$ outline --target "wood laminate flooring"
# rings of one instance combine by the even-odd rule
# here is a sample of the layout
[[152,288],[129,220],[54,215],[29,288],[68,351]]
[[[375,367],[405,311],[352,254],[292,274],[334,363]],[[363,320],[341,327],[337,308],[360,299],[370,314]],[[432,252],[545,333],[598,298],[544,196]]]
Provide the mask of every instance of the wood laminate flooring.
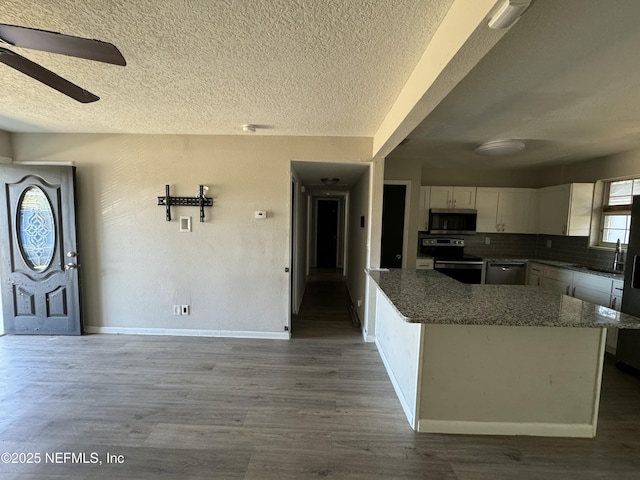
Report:
[[[438,479],[467,480],[522,479],[640,479],[640,380],[617,370],[609,361],[605,369],[598,436],[593,440],[553,438],[416,434],[410,429],[374,345],[363,343],[360,331],[352,326],[346,307],[345,283],[331,281],[320,271],[308,285],[300,315],[294,319],[292,341],[150,336],[90,335],[79,337],[9,336],[0,337],[0,452],[39,453],[42,461],[37,464],[0,463],[0,480],[158,479],[195,480],[214,479]],[[85,454],[89,463],[94,452],[101,464],[46,461],[45,454]],[[106,463],[106,453],[122,456],[123,463]]]

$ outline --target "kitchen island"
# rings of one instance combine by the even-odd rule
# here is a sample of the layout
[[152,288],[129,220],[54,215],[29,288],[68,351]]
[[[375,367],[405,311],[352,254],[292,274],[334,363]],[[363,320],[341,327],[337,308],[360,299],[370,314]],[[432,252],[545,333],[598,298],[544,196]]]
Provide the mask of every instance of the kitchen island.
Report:
[[534,287],[506,285],[465,285],[435,271],[425,270],[369,271],[372,293],[374,292],[375,341],[410,425],[419,432],[594,437],[596,432],[605,341],[607,327],[640,329],[640,319],[568,296]]

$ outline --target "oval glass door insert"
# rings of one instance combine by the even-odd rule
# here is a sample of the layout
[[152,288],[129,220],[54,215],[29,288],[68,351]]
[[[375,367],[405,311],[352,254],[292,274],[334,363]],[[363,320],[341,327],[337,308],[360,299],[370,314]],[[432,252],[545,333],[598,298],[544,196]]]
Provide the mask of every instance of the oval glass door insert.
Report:
[[54,257],[56,236],[54,217],[51,205],[45,193],[38,186],[30,186],[23,194],[18,207],[18,223],[20,248],[26,264],[34,271],[43,271],[49,266]]

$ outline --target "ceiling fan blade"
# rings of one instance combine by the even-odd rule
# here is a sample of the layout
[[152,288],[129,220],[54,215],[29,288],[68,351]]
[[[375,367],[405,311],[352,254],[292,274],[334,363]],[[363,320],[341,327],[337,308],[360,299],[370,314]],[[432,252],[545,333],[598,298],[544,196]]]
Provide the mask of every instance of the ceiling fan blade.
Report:
[[13,68],[29,76],[82,103],[90,103],[99,100],[99,97],[87,91],[63,78],[51,71],[43,67],[12,51],[0,47],[0,62]]
[[0,24],[0,40],[12,46],[38,50],[81,58],[117,65],[126,66],[126,61],[117,47],[110,43],[97,40],[67,35],[49,31],[5,24]]

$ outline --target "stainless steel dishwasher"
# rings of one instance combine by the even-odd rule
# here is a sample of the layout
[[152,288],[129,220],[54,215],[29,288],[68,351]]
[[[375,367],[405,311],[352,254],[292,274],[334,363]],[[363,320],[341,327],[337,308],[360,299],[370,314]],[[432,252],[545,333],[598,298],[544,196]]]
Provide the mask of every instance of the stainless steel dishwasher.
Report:
[[488,284],[524,285],[526,278],[526,262],[522,261],[488,261],[487,264],[485,283]]

